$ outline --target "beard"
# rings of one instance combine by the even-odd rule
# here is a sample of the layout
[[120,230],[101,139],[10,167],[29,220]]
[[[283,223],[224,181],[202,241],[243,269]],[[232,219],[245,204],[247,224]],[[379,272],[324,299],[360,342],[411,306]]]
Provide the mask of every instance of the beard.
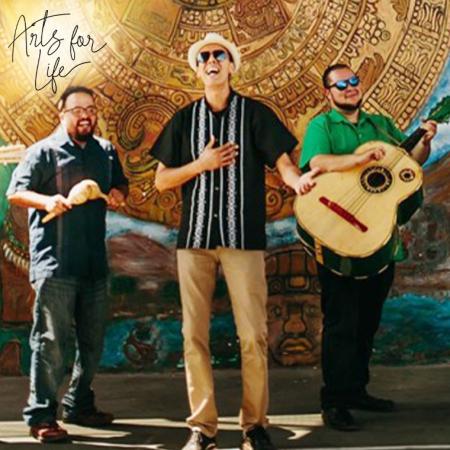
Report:
[[[80,126],[82,127],[80,128],[84,128],[84,126],[81,126],[80,123],[81,121],[77,123],[76,130],[77,130],[74,137],[77,141],[84,142],[88,142],[89,138],[93,136],[95,124],[93,124],[91,120],[88,119],[89,125],[89,131],[83,132],[82,133],[78,131]],[[84,122],[87,119],[83,119]]]
[[342,103],[334,101],[335,105],[339,108],[345,111],[351,112],[355,111],[359,109],[362,103],[362,99],[361,99],[355,104]]
[[75,137],[75,141],[76,140],[80,142],[87,142],[88,140],[93,134],[92,132],[88,132],[90,133],[86,133],[80,134],[81,133],[76,133]]

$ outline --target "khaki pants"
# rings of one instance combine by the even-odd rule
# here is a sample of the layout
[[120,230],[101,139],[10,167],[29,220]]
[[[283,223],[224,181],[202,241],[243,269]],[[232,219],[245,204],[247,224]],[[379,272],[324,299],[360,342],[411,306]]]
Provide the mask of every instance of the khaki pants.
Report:
[[218,414],[215,402],[212,370],[209,347],[209,333],[212,297],[214,292],[218,267],[220,262],[224,273],[231,299],[233,312],[241,347],[242,375],[243,394],[240,413],[240,424],[245,431],[257,424],[264,426],[267,425],[268,393],[267,344],[267,316],[266,312],[267,292],[264,257],[264,251],[239,250],[220,247],[214,250],[192,249],[177,250],[178,269],[182,302],[184,349],[187,387],[191,413],[187,420],[188,425],[191,429],[198,430],[210,437],[217,433]]

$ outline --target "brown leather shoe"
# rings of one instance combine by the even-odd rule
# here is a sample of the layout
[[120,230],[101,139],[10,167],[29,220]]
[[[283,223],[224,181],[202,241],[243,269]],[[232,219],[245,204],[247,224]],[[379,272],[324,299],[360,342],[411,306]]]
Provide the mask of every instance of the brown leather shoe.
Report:
[[60,442],[67,441],[69,438],[68,432],[64,429],[59,426],[57,422],[50,423],[43,423],[31,426],[30,429],[30,435],[34,438],[43,443]]
[[100,411],[94,408],[94,409],[73,415],[67,414],[63,412],[63,416],[62,419],[64,423],[75,424],[88,427],[102,427],[110,425],[113,422],[114,418],[113,414],[105,412]]

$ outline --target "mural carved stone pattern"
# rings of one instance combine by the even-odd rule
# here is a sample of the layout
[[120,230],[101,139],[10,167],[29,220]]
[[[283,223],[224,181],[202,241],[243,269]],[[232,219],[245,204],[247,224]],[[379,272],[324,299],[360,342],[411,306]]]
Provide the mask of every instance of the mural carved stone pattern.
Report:
[[[201,95],[201,86],[186,62],[186,53],[190,45],[210,31],[219,32],[237,43],[243,56],[242,68],[232,81],[236,89],[268,104],[301,140],[309,119],[326,108],[320,87],[320,75],[325,67],[335,61],[347,62],[359,72],[367,89],[365,108],[371,111],[392,115],[402,129],[406,128],[429,94],[441,71],[449,49],[449,6],[446,0],[280,0],[157,0],[150,2],[115,0],[76,1],[56,0],[53,8],[70,11],[76,17],[82,29],[91,30],[96,40],[109,44],[94,59],[80,81],[87,83],[95,89],[102,115],[98,131],[117,145],[131,182],[131,193],[125,212],[131,216],[176,226],[180,217],[180,193],[158,194],[153,187],[155,162],[148,153],[148,149],[175,111]],[[29,144],[48,134],[58,121],[51,91],[34,92],[25,65],[14,64],[0,68],[0,79],[6,84],[0,105],[0,135],[9,142],[19,141]],[[268,215],[271,221],[289,215],[293,192],[283,189],[275,174],[268,179]],[[1,28],[0,41],[6,44],[9,38]],[[7,61],[6,46],[2,44],[0,57]],[[11,7],[6,9],[3,20],[11,20]]]
[[[327,108],[321,86],[321,74],[328,65],[338,61],[349,64],[360,76],[366,93],[364,107],[368,112],[391,115],[404,131],[430,97],[448,59],[450,30],[450,0],[71,0],[51,0],[51,9],[56,12],[68,11],[81,29],[90,33],[97,43],[108,44],[69,81],[73,84],[85,84],[94,89],[100,115],[97,133],[115,143],[130,183],[130,194],[122,213],[132,217],[177,228],[181,212],[180,190],[158,193],[153,185],[157,163],[148,152],[163,128],[176,111],[203,94],[201,85],[186,62],[188,47],[209,32],[219,32],[237,44],[242,54],[242,69],[231,79],[235,89],[268,105],[301,141],[308,121]],[[108,361],[122,360],[107,367],[178,367],[181,356],[180,309],[173,247],[131,231],[108,240],[112,273],[113,322],[110,329],[114,339],[106,338]],[[269,341],[272,360],[282,365],[315,364],[319,361],[321,320],[318,282],[313,262],[296,243],[267,252]],[[56,95],[49,89],[35,91],[33,67],[19,54],[12,65],[9,46],[18,16],[17,4],[27,3],[27,15],[41,17],[47,1],[3,0],[0,18],[0,115],[0,139],[10,143],[20,142],[29,145],[48,135],[58,123],[57,98],[70,79],[61,82]],[[408,259],[398,270],[394,293],[414,292],[435,296],[437,290],[448,299],[449,245],[448,155],[438,166],[432,165],[426,172],[426,206],[403,231]],[[31,317],[32,291],[27,281],[28,257],[25,211],[12,208],[6,217],[0,238],[1,312],[0,321],[12,331],[0,338],[0,372],[15,373],[26,372],[23,361],[28,360],[27,330]],[[239,356],[224,279],[220,277],[214,303],[212,346],[220,351],[216,365],[239,364]],[[270,222],[292,215],[293,192],[282,183],[276,171],[267,170],[266,184],[267,215]],[[121,329],[124,336],[120,345],[115,341]]]

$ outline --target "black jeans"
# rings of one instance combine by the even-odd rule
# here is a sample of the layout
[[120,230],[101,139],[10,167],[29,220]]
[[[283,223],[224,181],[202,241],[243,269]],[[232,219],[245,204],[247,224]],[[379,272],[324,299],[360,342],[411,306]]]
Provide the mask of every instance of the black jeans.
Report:
[[321,391],[321,401],[322,409],[333,407],[345,407],[348,400],[354,397],[365,393],[369,378],[369,363],[372,352],[373,340],[380,323],[383,304],[388,294],[394,278],[394,262],[380,274],[361,280],[350,277],[339,276],[322,266],[318,265],[318,273],[322,291],[321,298],[321,304],[323,315],[322,354],[322,369],[324,386]]

